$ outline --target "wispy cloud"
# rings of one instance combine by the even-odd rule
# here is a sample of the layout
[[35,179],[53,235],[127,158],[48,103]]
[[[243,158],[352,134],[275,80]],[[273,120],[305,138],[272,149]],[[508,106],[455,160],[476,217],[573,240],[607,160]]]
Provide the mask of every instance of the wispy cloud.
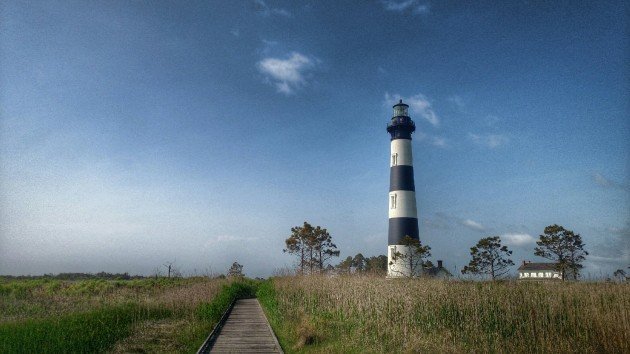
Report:
[[428,14],[430,11],[430,7],[428,3],[421,3],[417,0],[382,0],[381,2],[386,10],[389,11],[399,12],[410,11],[414,14]]
[[627,222],[625,226],[623,227],[610,227],[606,228],[606,231],[615,235],[622,236],[626,238],[630,239],[630,222]]
[[611,257],[599,256],[590,254],[587,259],[589,261],[594,262],[613,263],[621,263],[619,262],[624,260],[623,259],[618,257]]
[[598,185],[605,188],[620,189],[624,189],[627,187],[620,183],[612,180],[603,176],[602,174],[598,173],[594,173],[593,176],[593,181]]
[[268,17],[266,16],[276,15],[284,17],[292,17],[292,14],[287,10],[283,8],[276,8],[268,6],[266,2],[262,0],[254,0],[254,4],[258,13],[263,16]]
[[487,115],[483,120],[484,123],[489,127],[493,127],[501,120],[498,116],[494,115]]
[[446,147],[447,145],[446,140],[445,138],[437,137],[432,137],[432,144],[439,147]]
[[462,225],[474,230],[479,231],[483,231],[486,229],[481,223],[474,221],[470,219],[465,219],[460,222]]
[[398,99],[402,99],[404,103],[408,104],[410,108],[412,114],[418,114],[428,122],[435,127],[439,126],[440,122],[440,119],[433,109],[432,104],[424,94],[420,93],[410,97],[404,97],[398,94],[389,95],[386,91],[385,96],[385,104],[390,106],[392,102],[396,102]]
[[517,246],[523,246],[533,244],[536,242],[536,239],[532,236],[526,233],[507,233],[500,236],[506,245]]
[[218,235],[207,240],[203,246],[204,248],[213,247],[218,245],[226,247],[226,244],[243,243],[251,242],[260,239],[257,237],[247,237],[243,236],[225,235]]
[[457,95],[453,95],[447,98],[447,100],[453,104],[459,111],[463,111],[466,105],[464,100],[461,96]]
[[484,146],[493,149],[505,144],[510,140],[506,136],[499,134],[487,134],[481,135],[479,134],[469,133],[468,136],[470,140],[474,143],[478,145]]
[[293,94],[297,89],[305,84],[304,72],[314,66],[314,60],[300,53],[294,52],[286,59],[274,58],[266,58],[258,62],[258,70],[262,73],[275,84],[279,92],[288,95]]
[[416,138],[418,141],[422,141],[431,145],[438,147],[444,148],[448,147],[448,144],[446,139],[442,137],[434,136],[427,134],[423,132],[416,132]]
[[619,227],[608,227],[604,229],[598,242],[594,242],[590,251],[589,259],[604,258],[615,259],[618,261],[627,261],[630,257],[630,220],[627,220],[623,226]]

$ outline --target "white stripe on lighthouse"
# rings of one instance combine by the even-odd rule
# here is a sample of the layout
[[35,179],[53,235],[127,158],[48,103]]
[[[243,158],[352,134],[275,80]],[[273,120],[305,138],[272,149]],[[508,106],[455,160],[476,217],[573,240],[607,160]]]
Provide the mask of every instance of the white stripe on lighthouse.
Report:
[[389,192],[389,218],[409,217],[413,218],[417,218],[417,211],[416,200],[414,191],[398,190],[396,191]]
[[[388,245],[388,277],[400,277],[404,276],[407,277],[412,275],[408,264],[404,260],[404,256],[410,254],[412,251],[409,246],[401,245]],[[417,267],[413,275],[417,276],[421,274],[421,267]],[[402,257],[394,261],[393,257],[396,252],[400,253]]]
[[413,166],[412,149],[411,140],[407,139],[396,139],[391,141],[391,150],[390,167],[401,165]]

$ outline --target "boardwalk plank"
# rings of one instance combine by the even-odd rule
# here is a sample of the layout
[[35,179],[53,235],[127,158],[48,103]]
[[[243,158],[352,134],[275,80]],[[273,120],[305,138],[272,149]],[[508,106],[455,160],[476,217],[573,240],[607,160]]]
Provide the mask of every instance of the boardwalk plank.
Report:
[[228,318],[219,332],[217,337],[210,351],[212,353],[283,353],[273,333],[257,299],[243,299],[236,302]]

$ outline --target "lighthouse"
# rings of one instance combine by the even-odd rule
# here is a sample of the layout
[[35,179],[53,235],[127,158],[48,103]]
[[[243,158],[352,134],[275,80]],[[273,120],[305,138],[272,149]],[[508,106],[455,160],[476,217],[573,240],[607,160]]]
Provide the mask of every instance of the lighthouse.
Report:
[[410,267],[406,266],[403,259],[394,260],[394,253],[406,254],[410,252],[409,247],[401,244],[406,235],[414,239],[419,239],[417,212],[414,181],[411,135],[415,130],[415,124],[408,114],[408,105],[400,101],[393,108],[393,116],[387,127],[387,131],[391,136],[390,177],[389,200],[388,260],[388,277],[412,276]]

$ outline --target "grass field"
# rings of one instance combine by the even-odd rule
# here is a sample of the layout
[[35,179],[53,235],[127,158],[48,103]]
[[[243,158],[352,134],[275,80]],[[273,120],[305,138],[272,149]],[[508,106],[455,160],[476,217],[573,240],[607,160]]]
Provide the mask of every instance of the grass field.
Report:
[[26,280],[8,280],[0,278],[0,353],[43,353],[94,352],[117,353],[142,352],[195,352],[234,298],[257,295],[285,352],[354,353],[461,352],[612,353],[630,353],[630,284],[575,282],[472,282],[423,279],[391,279],[365,276],[311,277],[279,277],[263,282],[246,280],[236,281],[200,278],[176,279],[104,280],[61,281],[48,279]]
[[549,283],[525,282],[453,282],[425,279],[385,279],[381,277],[358,277],[282,277],[261,285],[258,296],[283,347],[287,352],[389,353],[394,352],[524,352],[561,353],[565,352],[630,353],[630,286],[626,284],[553,282]]
[[191,278],[187,279],[149,279],[121,281],[90,280],[78,281],[61,281],[44,279],[30,280],[0,280],[0,353],[137,352],[195,352],[233,299],[253,292],[252,282],[232,282],[218,279]]

